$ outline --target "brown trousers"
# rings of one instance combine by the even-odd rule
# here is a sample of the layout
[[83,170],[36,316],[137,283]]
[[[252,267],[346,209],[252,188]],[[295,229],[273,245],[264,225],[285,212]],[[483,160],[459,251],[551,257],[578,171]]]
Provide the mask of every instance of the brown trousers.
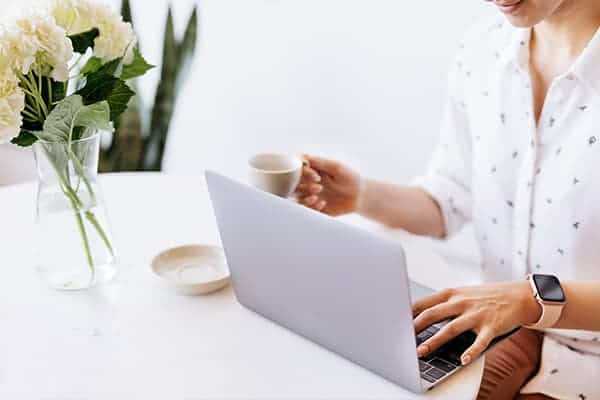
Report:
[[477,400],[552,400],[548,397],[540,394],[524,395],[519,394],[520,388],[538,371],[541,355],[541,349],[543,333],[523,328],[497,345],[486,353],[484,371]]

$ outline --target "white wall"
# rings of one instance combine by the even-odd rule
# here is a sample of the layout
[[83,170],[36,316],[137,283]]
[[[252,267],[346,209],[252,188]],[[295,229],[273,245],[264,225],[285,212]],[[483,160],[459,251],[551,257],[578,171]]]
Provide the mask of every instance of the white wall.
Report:
[[[404,181],[421,171],[436,140],[445,85],[446,68],[463,32],[477,17],[486,13],[485,4],[479,0],[452,2],[437,0],[204,0],[199,2],[201,17],[201,36],[199,52],[191,79],[182,91],[169,143],[165,168],[169,173],[198,174],[201,168],[212,168],[237,176],[245,175],[245,160],[251,153],[268,150],[324,154],[347,160],[367,174],[395,181]],[[159,63],[167,0],[132,0],[143,49],[150,60]],[[158,74],[158,69],[141,81],[141,92],[147,104],[152,95]],[[175,17],[180,29],[193,1],[176,0]],[[14,172],[8,172],[6,150],[0,147],[0,183]],[[1,6],[17,0],[0,0]]]
[[466,27],[488,10],[482,1],[404,0],[254,0],[250,1],[208,0],[202,3],[202,42],[193,77],[182,93],[165,167],[168,172],[195,173],[202,167],[210,167],[235,175],[245,175],[245,160],[251,153],[268,150],[325,154],[347,160],[368,174],[403,182],[422,170],[437,139],[442,100],[445,90],[446,69]]

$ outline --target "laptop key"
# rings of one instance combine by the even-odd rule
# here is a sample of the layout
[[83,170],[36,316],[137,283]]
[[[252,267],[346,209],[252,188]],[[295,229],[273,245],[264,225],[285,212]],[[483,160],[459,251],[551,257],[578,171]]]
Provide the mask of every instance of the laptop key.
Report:
[[433,335],[439,332],[440,328],[436,326],[432,325],[432,326],[427,327],[425,331],[427,331],[431,333]]
[[447,351],[446,349],[442,348],[443,349],[437,352],[436,353],[437,357],[443,360],[451,363],[455,365],[456,366],[461,366],[462,364],[460,359],[460,355],[456,354],[455,353],[451,351]]
[[429,364],[447,373],[451,372],[452,371],[458,367],[449,362],[443,360],[439,358],[434,358],[433,360],[429,361]]
[[431,383],[435,383],[436,381],[436,379],[429,376],[424,373],[421,374],[421,378],[422,378],[426,380]]
[[446,373],[436,368],[433,367],[424,373],[427,375],[437,380],[438,379],[442,378]]
[[430,332],[427,331],[423,331],[416,335],[416,339],[417,345],[419,345],[426,341],[428,339],[433,336]]
[[420,372],[424,372],[432,367],[419,359],[419,368]]
[[475,342],[477,336],[474,332],[470,331],[466,331],[459,335],[452,341],[450,342],[456,342],[457,346],[465,349]]
[[445,351],[451,354],[457,355],[459,360],[461,354],[471,346],[474,341],[470,335],[465,332],[446,343],[442,348]]
[[433,336],[433,334],[426,330],[425,330],[416,335],[418,336],[417,337],[422,339],[425,340],[426,340]]

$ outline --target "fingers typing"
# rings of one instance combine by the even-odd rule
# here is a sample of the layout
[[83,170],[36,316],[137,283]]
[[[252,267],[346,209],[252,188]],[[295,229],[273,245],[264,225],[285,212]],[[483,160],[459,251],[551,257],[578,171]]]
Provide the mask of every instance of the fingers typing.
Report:
[[434,324],[460,315],[462,311],[458,303],[452,302],[444,302],[427,309],[422,312],[414,319],[415,329],[417,333]]
[[453,320],[444,326],[433,336],[420,345],[417,349],[417,353],[419,357],[423,357],[436,350],[449,341],[466,331],[472,328],[474,322],[468,317],[461,317]]
[[494,335],[491,329],[487,328],[483,328],[479,333],[474,343],[465,351],[461,357],[461,361],[464,365],[468,364],[482,354],[489,345],[494,338]]
[[413,317],[415,317],[421,313],[425,310],[430,308],[436,305],[447,301],[453,294],[452,289],[446,289],[437,292],[418,301],[413,304]]

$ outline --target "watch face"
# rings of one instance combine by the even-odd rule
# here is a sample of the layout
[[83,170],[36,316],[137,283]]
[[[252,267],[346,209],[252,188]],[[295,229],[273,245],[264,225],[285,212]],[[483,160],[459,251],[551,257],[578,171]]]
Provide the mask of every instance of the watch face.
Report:
[[556,277],[552,275],[534,274],[533,279],[538,291],[539,296],[543,301],[564,302],[565,300],[565,296],[559,281]]

